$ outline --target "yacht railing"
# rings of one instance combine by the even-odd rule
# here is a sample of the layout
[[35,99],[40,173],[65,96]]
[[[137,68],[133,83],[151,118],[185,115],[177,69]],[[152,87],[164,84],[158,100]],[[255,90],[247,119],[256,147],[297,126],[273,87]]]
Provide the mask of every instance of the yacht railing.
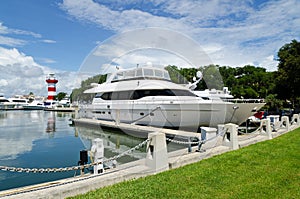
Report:
[[265,100],[263,99],[224,99],[223,101],[235,103],[265,103]]

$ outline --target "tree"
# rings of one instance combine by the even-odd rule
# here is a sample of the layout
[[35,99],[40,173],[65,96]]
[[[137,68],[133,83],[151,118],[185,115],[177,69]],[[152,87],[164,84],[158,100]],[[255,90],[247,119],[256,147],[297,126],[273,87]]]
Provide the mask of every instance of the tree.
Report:
[[59,101],[63,99],[67,94],[68,93],[62,92],[61,92],[57,94],[56,99]]
[[267,103],[266,107],[268,110],[275,111],[278,113],[279,111],[279,109],[283,108],[283,101],[278,99],[277,100],[277,95],[275,94],[271,94],[267,96],[265,100],[266,104]]
[[207,88],[212,89],[222,90],[222,89],[224,85],[223,81],[223,77],[221,75],[219,70],[219,66],[217,65],[210,65],[206,67],[204,67],[203,74],[203,81],[204,79],[206,86],[207,84]]
[[96,83],[100,84],[106,81],[107,75],[98,75],[91,77],[81,82],[81,87],[79,88],[73,89],[73,90],[70,97],[72,102],[75,101],[82,101],[86,102],[91,101],[94,96],[90,94],[84,94],[84,91],[90,88],[91,88],[91,83]]
[[300,97],[300,86],[299,88],[300,82],[300,44],[297,40],[292,40],[292,42],[281,47],[278,53],[278,62],[279,60],[278,68],[276,88],[276,93],[278,93],[278,97],[281,99],[287,100],[291,100],[293,104],[294,104],[297,98]]

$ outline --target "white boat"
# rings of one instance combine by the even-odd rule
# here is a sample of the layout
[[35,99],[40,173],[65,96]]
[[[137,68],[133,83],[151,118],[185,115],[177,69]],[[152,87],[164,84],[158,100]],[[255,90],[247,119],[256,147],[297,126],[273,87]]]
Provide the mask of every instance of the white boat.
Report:
[[164,69],[146,66],[147,67],[140,67],[124,70],[119,70],[107,76],[106,82],[102,84],[94,84],[94,87],[85,91],[85,93],[91,93],[95,94],[92,104],[80,106],[80,111],[81,117],[93,118],[105,120],[154,126],[164,127],[181,128],[195,130],[202,126],[215,126],[229,122],[239,124],[243,123],[247,118],[253,114],[252,110],[258,110],[266,103],[246,104],[237,104],[220,100],[203,99],[195,94],[187,87],[171,82],[168,72]]
[[45,108],[43,100],[45,100],[41,97],[37,97],[35,98],[34,99],[34,100],[28,104],[23,106],[24,110],[43,110]]
[[58,102],[58,106],[59,105],[63,107],[70,107],[70,98],[68,97],[64,97],[63,99]]
[[7,101],[2,95],[3,102],[1,102],[0,107],[1,109],[6,110],[13,110],[24,109],[22,108],[26,105],[28,105],[29,101],[29,100],[24,97],[20,95],[14,95],[16,96],[7,99]]
[[5,94],[0,93],[0,110],[6,110],[14,107],[13,106],[12,104],[10,107],[9,103],[10,105],[10,101],[3,95]]
[[47,109],[53,109],[57,107],[58,103],[57,101],[53,100],[46,100],[43,105],[44,105],[44,108]]
[[0,104],[4,103],[5,102],[9,102],[9,100],[3,95],[5,94],[0,93]]

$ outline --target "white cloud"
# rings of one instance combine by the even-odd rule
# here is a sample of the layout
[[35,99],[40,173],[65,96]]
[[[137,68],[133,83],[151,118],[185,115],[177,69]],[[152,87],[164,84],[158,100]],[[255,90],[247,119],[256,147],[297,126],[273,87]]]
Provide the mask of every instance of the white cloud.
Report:
[[[138,3],[131,1],[115,1],[111,4],[106,1],[94,1],[90,0],[78,1],[65,0],[61,6],[67,13],[78,20],[96,24],[104,28],[118,32],[130,29],[150,27],[161,27],[182,32],[189,35],[202,45],[204,49],[208,49],[207,53],[216,64],[222,65],[241,66],[255,63],[260,66],[266,62],[268,56],[276,54],[280,47],[294,39],[299,39],[300,25],[300,16],[298,13],[300,9],[300,2],[296,0],[285,0],[260,2],[246,1],[201,0],[203,1],[187,0],[178,1],[176,0],[165,1],[157,0],[151,0],[146,3]],[[270,61],[265,67],[270,70],[275,70],[278,62]],[[208,46],[213,46],[216,48],[205,48]]]
[[19,39],[9,37],[3,36],[0,35],[0,44],[8,46],[20,46],[25,44],[26,42],[26,41]]
[[56,41],[47,39],[43,39],[45,40],[42,40],[42,42],[47,43],[56,43]]
[[16,29],[8,28],[9,27],[2,25],[4,24],[0,22],[0,45],[13,46],[21,46],[26,44],[27,42],[27,41],[20,39],[15,38],[13,35],[27,35],[31,36],[35,38],[40,38],[42,37],[40,34],[29,31]]
[[38,61],[45,64],[49,64],[56,63],[56,61],[52,59],[48,58],[37,58]]
[[46,77],[49,73],[55,73],[57,78],[60,81],[57,85],[57,92],[66,92],[70,94],[73,88],[79,87],[81,82],[83,78],[88,78],[85,76],[80,76],[75,72],[69,72],[57,70],[53,70],[45,66],[42,66],[35,62],[35,60],[30,56],[26,55],[15,48],[11,49],[8,49],[0,47],[0,93],[4,93],[8,97],[18,94],[28,94],[32,92],[37,95],[47,96],[47,85],[45,81]]
[[15,48],[11,49],[8,49],[0,47],[0,64],[3,65],[9,65],[20,64],[21,66],[30,65],[39,65],[35,63],[32,57],[26,55],[20,52]]

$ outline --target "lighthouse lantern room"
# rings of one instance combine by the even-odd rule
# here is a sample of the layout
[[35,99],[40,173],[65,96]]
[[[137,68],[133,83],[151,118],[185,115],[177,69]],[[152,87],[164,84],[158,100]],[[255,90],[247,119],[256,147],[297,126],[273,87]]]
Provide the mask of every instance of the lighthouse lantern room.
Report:
[[48,85],[48,95],[47,100],[53,101],[56,95],[56,84],[58,81],[56,78],[54,73],[50,73],[46,78],[46,81]]

